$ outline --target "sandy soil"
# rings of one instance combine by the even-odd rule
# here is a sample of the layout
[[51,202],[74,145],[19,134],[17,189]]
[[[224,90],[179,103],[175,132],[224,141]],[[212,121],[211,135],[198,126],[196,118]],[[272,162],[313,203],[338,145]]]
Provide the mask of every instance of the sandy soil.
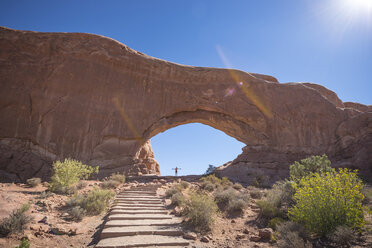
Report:
[[[104,220],[105,214],[97,216],[87,216],[80,222],[70,221],[66,215],[65,203],[71,196],[52,194],[44,199],[39,196],[48,188],[44,185],[31,188],[23,184],[0,184],[0,220],[6,217],[13,211],[19,208],[22,204],[29,203],[31,204],[28,214],[33,217],[33,221],[26,226],[26,231],[22,234],[15,234],[5,238],[0,238],[0,248],[16,247],[24,236],[30,240],[31,248],[44,247],[58,248],[61,247],[93,247],[98,240],[98,236]],[[265,248],[272,247],[276,247],[275,243],[257,241],[253,241],[251,237],[257,237],[260,229],[255,221],[258,215],[258,209],[255,203],[256,200],[251,198],[249,203],[249,207],[244,211],[243,215],[233,218],[220,213],[217,218],[213,228],[212,232],[205,235],[199,235],[195,241],[191,241],[191,247],[198,248],[237,248],[260,247]],[[372,247],[372,233],[364,233],[365,242],[356,247]],[[99,181],[87,181],[87,186],[78,192],[82,194],[92,190],[94,185],[99,183]],[[164,195],[167,188],[171,187],[173,183],[167,183],[158,190],[159,195]],[[208,242],[201,242],[203,236],[207,237]],[[249,189],[244,188],[240,191],[249,193]],[[38,222],[46,217],[46,223],[40,223]],[[193,187],[197,187],[198,183],[193,182]],[[368,221],[372,222],[371,216],[368,216]],[[168,198],[165,203],[170,204],[170,200]],[[372,230],[372,225],[368,223],[368,227]],[[61,233],[58,236],[56,230]],[[262,193],[266,190],[261,189]]]
[[[47,189],[44,185],[39,185],[33,188],[30,188],[23,184],[0,184],[0,220],[7,216],[13,211],[21,207],[22,204],[29,203],[31,204],[28,214],[33,217],[33,221],[27,225],[24,234],[15,234],[5,238],[0,238],[0,247],[13,247],[18,246],[22,237],[26,237],[30,240],[31,248],[44,247],[83,247],[92,246],[95,241],[95,237],[103,221],[104,214],[97,216],[87,216],[80,222],[69,221],[64,208],[65,202],[71,197],[62,195],[52,194],[48,197],[44,199],[40,199],[40,194]],[[91,190],[97,181],[87,181],[88,185],[83,189],[79,191],[80,194]],[[46,217],[46,223],[37,223],[41,220]],[[54,234],[52,230],[60,233],[60,235]],[[64,232],[68,234],[61,234]]]

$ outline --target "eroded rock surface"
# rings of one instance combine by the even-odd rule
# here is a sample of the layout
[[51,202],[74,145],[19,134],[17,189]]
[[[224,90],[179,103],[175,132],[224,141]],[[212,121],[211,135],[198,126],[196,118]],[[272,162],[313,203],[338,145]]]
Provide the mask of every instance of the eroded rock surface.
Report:
[[148,140],[155,135],[177,125],[193,122],[198,122],[212,126],[241,141],[247,145],[239,157],[219,172],[233,179],[248,182],[256,175],[272,179],[287,175],[289,163],[309,155],[327,153],[335,165],[359,168],[364,176],[372,176],[371,107],[353,103],[344,105],[335,93],[319,85],[307,83],[279,83],[274,77],[235,70],[184,66],[147,56],[111,39],[96,35],[76,33],[46,33],[19,31],[0,28],[0,162],[1,180],[23,180],[32,176],[47,176],[53,160],[72,157],[93,165],[99,165],[101,176],[107,176],[113,172],[148,173],[159,173],[159,167],[153,157]]

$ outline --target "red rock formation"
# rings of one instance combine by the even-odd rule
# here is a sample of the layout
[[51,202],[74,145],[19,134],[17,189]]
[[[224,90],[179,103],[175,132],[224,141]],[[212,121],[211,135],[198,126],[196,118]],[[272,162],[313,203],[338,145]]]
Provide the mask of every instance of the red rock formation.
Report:
[[117,171],[137,173],[158,173],[158,167],[147,141],[156,134],[178,125],[197,121],[211,126],[247,144],[240,156],[220,173],[236,180],[249,181],[256,175],[264,175],[272,180],[286,175],[291,162],[309,155],[327,153],[336,166],[358,167],[365,176],[371,176],[371,112],[361,110],[371,108],[362,105],[356,109],[351,105],[345,107],[336,94],[319,85],[296,83],[279,84],[273,77],[234,70],[183,66],[147,56],[111,39],[96,35],[76,33],[46,33],[19,31],[0,28],[0,164],[1,180],[23,180],[32,176],[46,176],[53,160],[72,157],[93,165],[99,165],[102,177]]

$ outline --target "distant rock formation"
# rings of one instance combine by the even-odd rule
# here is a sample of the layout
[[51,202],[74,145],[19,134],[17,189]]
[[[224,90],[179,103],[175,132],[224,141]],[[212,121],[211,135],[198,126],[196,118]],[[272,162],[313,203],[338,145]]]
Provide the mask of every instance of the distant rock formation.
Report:
[[206,124],[220,130],[246,144],[242,154],[219,172],[235,180],[250,182],[260,176],[270,182],[288,175],[288,165],[294,161],[310,155],[327,153],[334,165],[360,169],[362,176],[372,176],[372,146],[371,107],[354,103],[344,104],[335,93],[319,85],[307,83],[279,83],[274,77],[228,69],[206,68],[180,65],[144,55],[112,39],[96,35],[77,33],[46,33],[23,31],[0,28],[0,181],[20,181],[34,176],[48,178],[52,161],[69,157],[81,160],[87,164],[100,166],[100,176],[106,176],[114,172],[125,172],[131,174],[159,173],[159,166],[154,158],[149,139],[159,133],[181,124],[196,122]]

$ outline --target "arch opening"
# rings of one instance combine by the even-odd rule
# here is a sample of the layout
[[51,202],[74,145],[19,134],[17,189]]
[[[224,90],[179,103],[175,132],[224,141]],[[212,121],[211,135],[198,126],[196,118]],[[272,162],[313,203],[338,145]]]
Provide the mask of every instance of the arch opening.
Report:
[[183,124],[170,128],[163,132],[158,134],[151,138],[151,142],[155,157],[160,166],[161,175],[167,176],[175,174],[173,168],[177,167],[182,169],[178,171],[178,176],[189,175],[199,175],[205,173],[209,165],[218,166],[222,165],[227,162],[235,159],[241,152],[245,144],[230,136],[223,132],[208,125],[197,122]]

